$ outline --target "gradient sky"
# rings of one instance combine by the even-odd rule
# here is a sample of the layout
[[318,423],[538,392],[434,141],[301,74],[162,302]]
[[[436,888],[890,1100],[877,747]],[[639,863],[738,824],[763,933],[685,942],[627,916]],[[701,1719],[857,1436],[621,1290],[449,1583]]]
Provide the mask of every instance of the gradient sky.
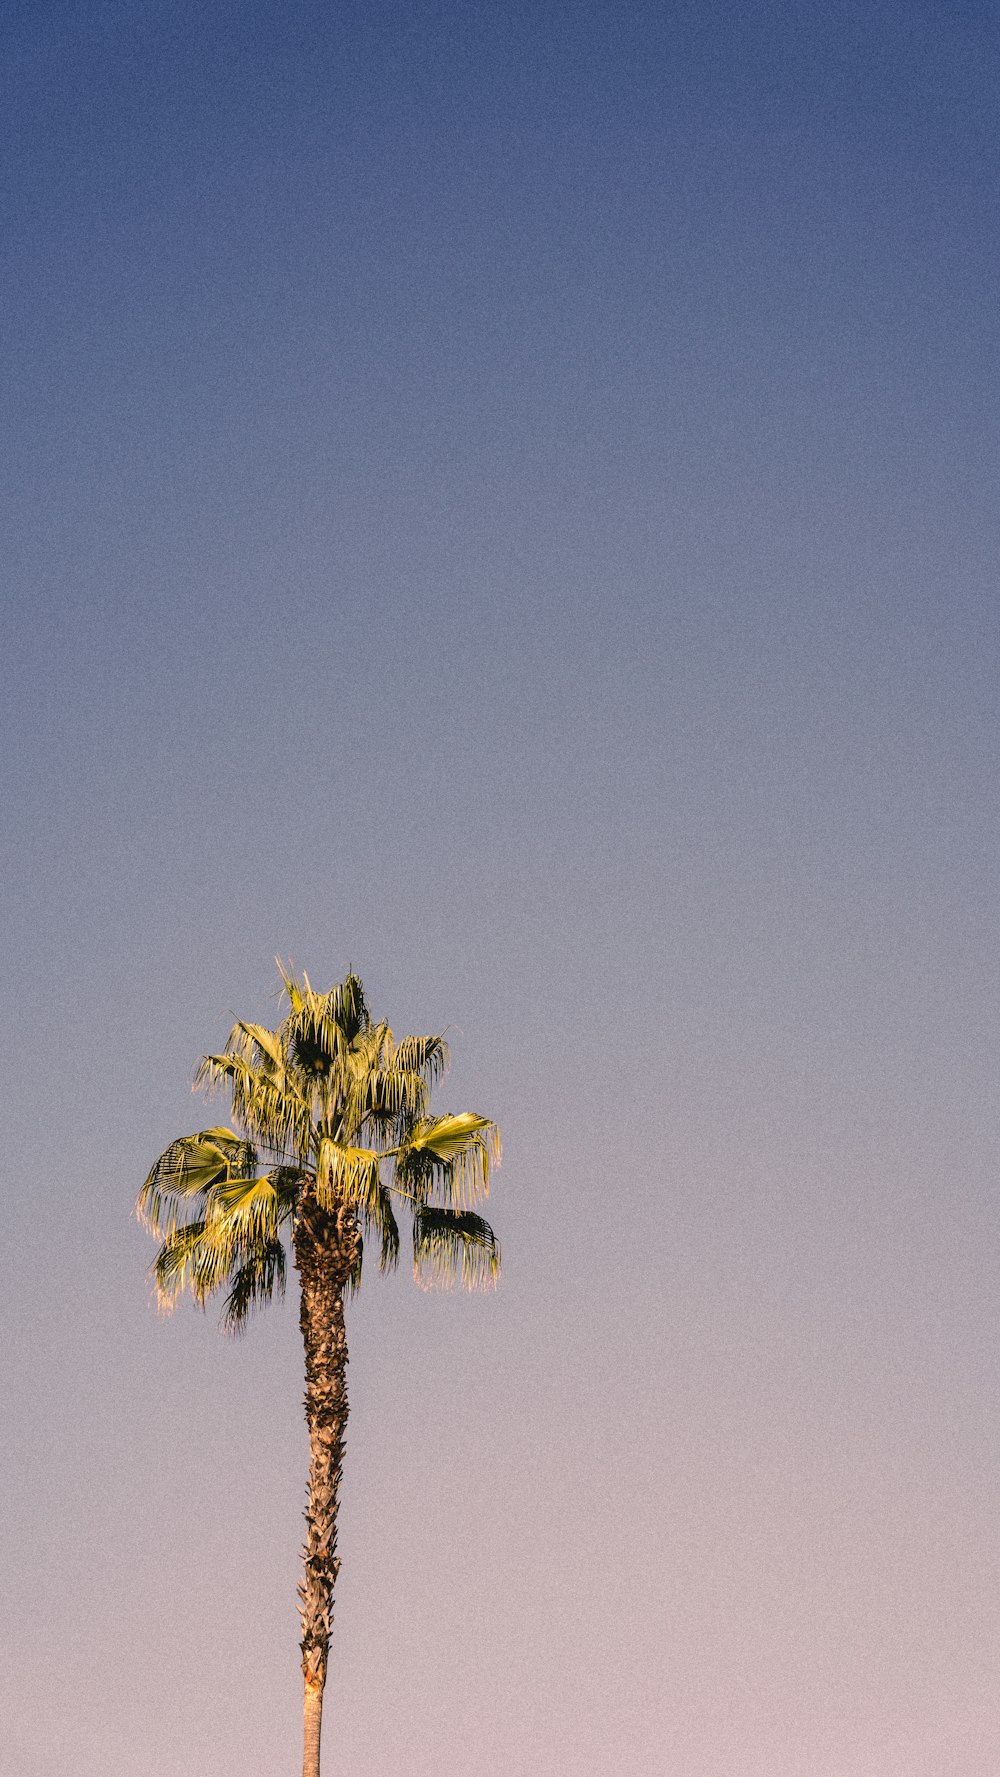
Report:
[[373,1278],[350,1314],[352,1404],[324,1772],[357,1777],[995,1777],[1000,1765],[998,858],[997,136],[1000,12],[989,0],[683,0],[676,4],[15,0],[4,9],[2,73],[3,693],[5,1169],[2,1777],[268,1777],[298,1769],[297,1565],[306,1461],[299,1341],[291,1302],[232,1343],[191,1309],[156,1318],[131,1202],[149,1163],[174,1134],[217,1120],[188,1095],[193,1065],[239,1015],[272,1016],[278,951],[326,985],[352,964],[396,1029],[451,1029],[456,1062],[440,1106],[494,1112],[506,1144],[492,1211],[506,1254],[496,1298],[437,1297]]

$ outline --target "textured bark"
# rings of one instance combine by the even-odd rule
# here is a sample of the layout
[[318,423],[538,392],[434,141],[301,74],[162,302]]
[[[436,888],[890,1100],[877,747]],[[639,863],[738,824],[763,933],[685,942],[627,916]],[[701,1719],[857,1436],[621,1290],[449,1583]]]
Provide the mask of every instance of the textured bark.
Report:
[[304,1573],[299,1593],[302,1628],[301,1648],[304,1685],[304,1738],[303,1777],[320,1777],[320,1732],[335,1584],[340,1564],[336,1554],[337,1513],[348,1408],[346,1381],[347,1349],[344,1321],[344,1289],[359,1244],[354,1212],[344,1205],[333,1215],[306,1199],[295,1233],[295,1260],[301,1281],[300,1326],[304,1342],[306,1383],[305,1404],[310,1446],[310,1468],[306,1514],[306,1539],[303,1551]]

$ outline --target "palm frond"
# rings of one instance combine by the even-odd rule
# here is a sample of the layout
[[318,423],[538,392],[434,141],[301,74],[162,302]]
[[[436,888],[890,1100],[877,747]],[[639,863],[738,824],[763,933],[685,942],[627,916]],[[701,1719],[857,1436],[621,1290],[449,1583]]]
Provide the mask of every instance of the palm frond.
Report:
[[341,1201],[353,1204],[370,1214],[376,1213],[381,1189],[379,1174],[379,1156],[376,1151],[335,1141],[330,1136],[319,1134],[316,1143],[316,1197],[323,1208],[332,1209]]
[[231,1179],[213,1186],[205,1195],[204,1219],[208,1226],[223,1221],[237,1239],[252,1242],[266,1242],[277,1237],[279,1227],[293,1217],[301,1192],[301,1176],[289,1169],[251,1179]]
[[223,1324],[229,1331],[238,1332],[244,1330],[251,1311],[256,1307],[265,1305],[276,1296],[283,1296],[286,1282],[286,1258],[281,1240],[274,1239],[265,1242],[236,1270],[231,1279],[231,1287],[225,1302],[223,1313]]
[[499,1244],[490,1225],[471,1211],[456,1211],[425,1205],[415,1211],[413,1227],[414,1273],[417,1282],[424,1288],[450,1288],[456,1281],[469,1290],[495,1287],[500,1268],[501,1257]]
[[363,1266],[363,1237],[358,1234],[354,1258],[345,1282],[345,1287],[348,1297],[352,1298],[357,1295],[361,1285]]
[[315,1078],[334,1074],[341,1070],[355,1040],[369,1029],[370,1017],[360,981],[350,974],[343,982],[325,994],[315,992],[304,975],[302,983],[285,983],[291,1010],[281,1026],[280,1036],[284,1052],[289,1062],[306,1075]]
[[193,1201],[218,1183],[251,1175],[257,1169],[257,1155],[254,1145],[228,1128],[213,1128],[174,1140],[156,1161],[139,1192],[136,1203],[136,1216],[149,1231],[161,1238],[170,1235],[185,1217],[185,1210],[193,1207]]
[[371,1020],[361,980],[351,971],[343,981],[333,988],[324,996],[330,1016],[340,1029],[349,1044],[359,1034],[368,1029]]
[[278,1034],[259,1024],[237,1019],[227,1043],[227,1052],[244,1055],[259,1067],[262,1063],[270,1063],[276,1080],[283,1076],[285,1067],[285,1057]]
[[429,1087],[433,1087],[444,1077],[450,1064],[450,1050],[442,1034],[418,1037],[411,1035],[403,1038],[396,1047],[393,1057],[393,1066],[405,1072],[416,1072],[425,1079]]
[[335,1073],[343,1064],[346,1042],[337,1024],[330,1018],[322,1001],[318,996],[310,996],[300,1012],[291,1015],[282,1026],[282,1039],[290,1064],[308,1079],[313,1080]]
[[396,1170],[402,1186],[424,1201],[432,1191],[437,1191],[445,1208],[461,1211],[488,1195],[491,1166],[499,1166],[501,1156],[499,1130],[489,1119],[468,1112],[421,1120],[410,1132],[400,1148]]
[[230,1091],[234,1116],[261,1146],[273,1152],[301,1154],[307,1141],[311,1118],[311,1105],[301,1083],[286,1067],[283,1060],[277,1063],[259,1046],[251,1027],[236,1025],[224,1053],[204,1056],[195,1076],[195,1087],[207,1086],[211,1090],[226,1086]]
[[387,1066],[374,1067],[358,1080],[352,1098],[351,1109],[358,1122],[393,1139],[403,1139],[407,1131],[425,1118],[429,1091],[428,1083],[418,1070],[397,1067],[394,1062]]
[[165,1312],[170,1312],[182,1294],[189,1290],[198,1306],[203,1306],[210,1295],[225,1282],[235,1258],[240,1257],[237,1244],[220,1224],[211,1226],[201,1219],[179,1227],[165,1239],[152,1267],[159,1307]]
[[400,1241],[399,1231],[388,1189],[380,1182],[377,1201],[367,1207],[367,1219],[379,1234],[381,1244],[379,1266],[383,1273],[394,1270],[398,1264]]
[[308,978],[300,983],[294,974],[291,963],[286,966],[282,963],[280,958],[275,958],[276,964],[282,983],[283,990],[289,1004],[290,1012],[295,1013],[301,1010],[304,1003],[305,994],[309,989]]

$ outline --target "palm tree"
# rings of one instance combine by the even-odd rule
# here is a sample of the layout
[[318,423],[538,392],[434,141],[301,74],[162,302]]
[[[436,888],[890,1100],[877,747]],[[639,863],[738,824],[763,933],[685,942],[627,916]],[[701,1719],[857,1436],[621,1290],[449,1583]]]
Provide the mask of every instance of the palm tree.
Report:
[[223,1052],[202,1059],[195,1085],[228,1090],[235,1128],[213,1127],[173,1141],[153,1167],[136,1200],[139,1219],[163,1242],[152,1267],[159,1301],[168,1310],[187,1289],[199,1305],[225,1287],[224,1326],[242,1330],[252,1310],[284,1291],[289,1239],[299,1280],[310,1457],[303,1578],[299,1588],[304,1706],[303,1777],[319,1777],[321,1719],[338,1559],[337,1514],[348,1409],[344,1301],[360,1287],[365,1242],[377,1244],[380,1270],[396,1267],[400,1243],[393,1199],[402,1200],[412,1215],[414,1276],[426,1287],[460,1280],[466,1287],[489,1287],[498,1275],[501,1252],[493,1231],[472,1206],[488,1191],[490,1166],[499,1162],[499,1135],[493,1122],[472,1113],[429,1115],[429,1090],[447,1068],[448,1051],[442,1036],[394,1038],[387,1023],[372,1021],[360,980],[353,973],[325,994],[281,969],[286,1015],[275,1031],[241,1020],[235,1024]]

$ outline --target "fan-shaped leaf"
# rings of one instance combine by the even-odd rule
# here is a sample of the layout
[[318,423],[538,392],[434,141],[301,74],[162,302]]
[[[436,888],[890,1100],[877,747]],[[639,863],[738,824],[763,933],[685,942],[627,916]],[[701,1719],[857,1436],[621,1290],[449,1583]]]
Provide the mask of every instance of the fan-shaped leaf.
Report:
[[422,1205],[415,1213],[413,1233],[415,1278],[422,1287],[451,1287],[456,1281],[469,1289],[494,1287],[500,1270],[500,1248],[492,1228],[479,1216],[469,1211],[459,1212]]

